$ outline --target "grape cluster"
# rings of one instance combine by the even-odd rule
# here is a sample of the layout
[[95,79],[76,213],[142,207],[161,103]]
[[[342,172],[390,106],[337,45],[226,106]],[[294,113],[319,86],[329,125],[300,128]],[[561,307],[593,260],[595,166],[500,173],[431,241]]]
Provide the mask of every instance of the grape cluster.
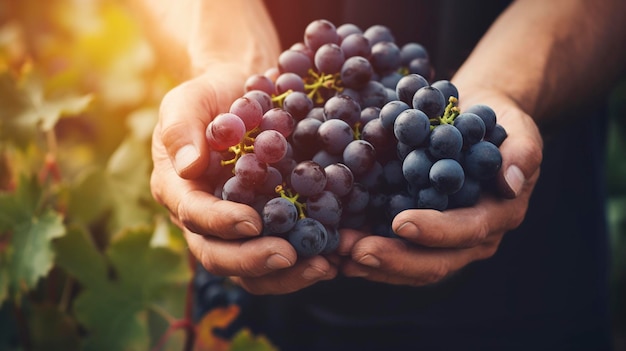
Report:
[[258,211],[264,222],[263,234],[284,237],[304,257],[333,252],[339,244],[339,228],[366,228],[379,235],[394,236],[390,224],[395,215],[406,209],[444,209],[473,206],[494,178],[502,163],[499,147],[507,135],[490,106],[479,104],[460,112],[458,105],[459,95],[455,86],[448,80],[433,81],[434,72],[426,49],[418,43],[396,44],[392,33],[386,26],[376,25],[363,30],[352,24],[336,25],[324,19],[311,22],[305,29],[303,40],[280,54],[276,67],[246,79],[243,96],[233,102],[228,112],[219,115],[206,127],[206,138],[211,148],[211,162],[207,171],[220,198],[250,205]]

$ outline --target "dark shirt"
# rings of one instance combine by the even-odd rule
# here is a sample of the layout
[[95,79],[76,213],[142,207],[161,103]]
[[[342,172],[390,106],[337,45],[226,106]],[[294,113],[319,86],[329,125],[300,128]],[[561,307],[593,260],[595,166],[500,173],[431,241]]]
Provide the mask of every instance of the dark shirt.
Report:
[[[255,296],[250,310],[246,312],[247,323],[256,331],[265,334],[283,350],[507,350],[611,350],[608,306],[608,247],[604,216],[604,110],[596,105],[576,112],[595,123],[572,122],[563,124],[558,132],[544,135],[545,145],[541,176],[533,193],[525,220],[519,228],[506,234],[495,256],[487,260],[473,263],[443,282],[431,286],[419,288],[381,284],[354,278],[342,278],[320,283],[295,293],[278,296]],[[373,24],[383,24],[392,29],[398,44],[415,41],[428,48],[438,78],[450,78],[495,18],[507,5],[508,1],[409,1],[319,0],[311,1],[267,0],[268,4],[285,48],[302,39],[304,28],[313,20],[324,17],[337,25],[350,22],[364,29]]]

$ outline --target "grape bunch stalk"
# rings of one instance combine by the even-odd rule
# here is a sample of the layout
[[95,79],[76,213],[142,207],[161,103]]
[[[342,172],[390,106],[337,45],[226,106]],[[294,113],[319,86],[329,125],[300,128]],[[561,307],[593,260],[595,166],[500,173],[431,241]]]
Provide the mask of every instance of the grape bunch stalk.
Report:
[[205,136],[211,148],[211,161],[206,171],[219,198],[252,206],[263,219],[263,235],[282,237],[290,242],[300,257],[332,253],[338,247],[341,228],[363,229],[374,234],[395,237],[390,225],[394,216],[407,209],[432,209],[442,211],[453,208],[474,206],[483,192],[488,192],[502,163],[499,147],[507,137],[506,131],[497,121],[495,112],[488,105],[478,104],[461,111],[458,106],[459,92],[449,80],[433,81],[434,73],[427,50],[420,44],[413,42],[398,46],[389,27],[375,25],[363,30],[350,22],[337,27],[326,19],[312,21],[305,29],[303,39],[281,53],[276,66],[265,72],[250,76],[245,83],[245,93],[231,104],[229,111],[215,117],[206,127]]

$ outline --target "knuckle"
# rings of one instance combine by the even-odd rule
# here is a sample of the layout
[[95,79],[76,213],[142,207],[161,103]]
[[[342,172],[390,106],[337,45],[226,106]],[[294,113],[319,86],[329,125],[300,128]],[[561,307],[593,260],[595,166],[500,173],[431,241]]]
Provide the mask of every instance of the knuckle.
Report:
[[424,277],[424,282],[427,284],[431,284],[436,283],[444,279],[449,274],[450,270],[446,261],[441,261],[441,262],[432,267],[427,273]]

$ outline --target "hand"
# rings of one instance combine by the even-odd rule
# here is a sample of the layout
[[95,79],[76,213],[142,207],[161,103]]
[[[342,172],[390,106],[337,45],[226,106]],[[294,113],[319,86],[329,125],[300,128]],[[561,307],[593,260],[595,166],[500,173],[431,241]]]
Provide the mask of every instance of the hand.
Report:
[[487,104],[496,111],[499,123],[507,130],[508,136],[500,148],[504,160],[497,179],[498,187],[503,197],[484,196],[474,207],[440,211],[431,210],[407,210],[397,215],[392,222],[392,229],[406,241],[371,235],[353,230],[342,231],[341,253],[349,253],[351,259],[345,261],[341,271],[347,276],[362,277],[374,281],[396,284],[419,286],[437,282],[474,261],[488,258],[494,255],[504,234],[520,225],[525,215],[530,197],[539,175],[542,156],[542,139],[533,120],[510,99],[495,93],[485,92],[480,95],[463,97],[464,106],[470,106],[472,101]]
[[183,230],[191,252],[209,272],[222,276],[228,276],[252,293],[261,294],[276,294],[294,291],[312,284],[319,280],[334,278],[337,269],[321,256],[296,260],[296,252],[287,241],[280,238],[259,236],[262,226],[261,219],[254,209],[248,206],[219,199],[212,195],[214,190],[203,174],[208,164],[210,151],[204,136],[205,129],[212,118],[220,112],[227,111],[232,102],[243,94],[244,75],[231,66],[215,67],[210,71],[173,89],[163,99],[157,124],[153,132],[152,149],[154,167],[151,179],[151,187],[154,198],[169,210],[171,219]]

